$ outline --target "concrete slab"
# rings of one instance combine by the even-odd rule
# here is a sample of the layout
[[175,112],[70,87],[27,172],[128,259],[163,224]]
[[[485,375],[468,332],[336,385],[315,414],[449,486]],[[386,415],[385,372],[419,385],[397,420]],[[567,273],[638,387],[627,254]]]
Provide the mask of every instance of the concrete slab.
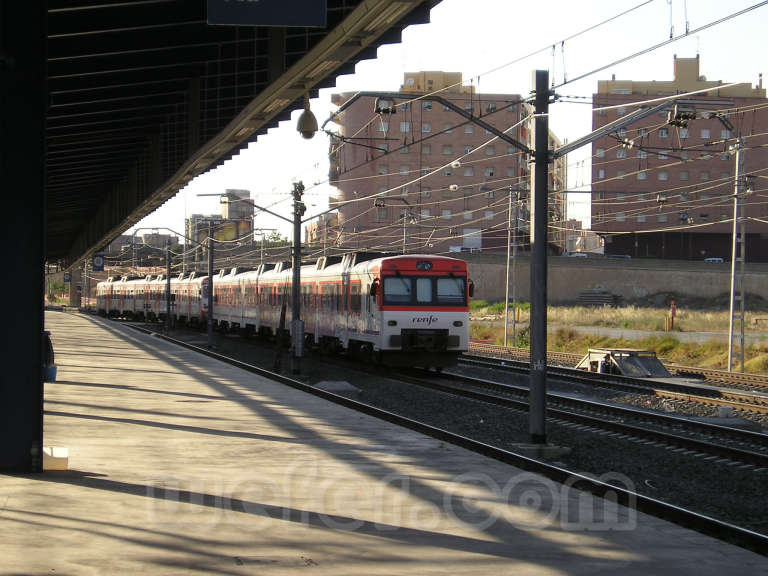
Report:
[[327,575],[548,574],[695,574],[699,576],[733,573],[768,574],[768,565],[763,557],[593,497],[464,450],[335,405],[103,320],[60,312],[49,312],[45,320],[53,335],[60,378],[46,386],[45,444],[69,447],[69,471],[0,476],[0,572],[18,574],[294,574],[304,570]]

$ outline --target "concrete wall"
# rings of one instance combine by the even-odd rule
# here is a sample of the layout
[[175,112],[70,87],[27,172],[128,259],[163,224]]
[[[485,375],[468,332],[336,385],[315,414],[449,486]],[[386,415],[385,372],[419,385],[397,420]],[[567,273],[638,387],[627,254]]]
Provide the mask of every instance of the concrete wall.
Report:
[[[629,260],[598,258],[574,258],[549,256],[548,301],[556,304],[576,301],[580,292],[597,288],[606,290],[629,301],[661,293],[674,293],[678,296],[702,298],[714,298],[730,291],[730,263],[716,264],[694,261],[648,260]],[[466,256],[471,277],[475,284],[475,299],[494,301],[504,300],[505,291],[505,257],[500,255]],[[768,264],[749,264],[746,269],[746,292],[768,299]],[[516,274],[517,298],[524,300],[530,300],[530,276],[529,257],[518,257]]]

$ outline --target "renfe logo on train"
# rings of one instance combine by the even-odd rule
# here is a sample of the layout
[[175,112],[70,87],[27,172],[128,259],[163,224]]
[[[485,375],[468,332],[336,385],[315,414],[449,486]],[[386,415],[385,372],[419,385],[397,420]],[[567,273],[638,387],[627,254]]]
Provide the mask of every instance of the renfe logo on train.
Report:
[[412,324],[422,324],[431,325],[432,323],[437,322],[440,318],[431,315],[424,317],[412,317]]

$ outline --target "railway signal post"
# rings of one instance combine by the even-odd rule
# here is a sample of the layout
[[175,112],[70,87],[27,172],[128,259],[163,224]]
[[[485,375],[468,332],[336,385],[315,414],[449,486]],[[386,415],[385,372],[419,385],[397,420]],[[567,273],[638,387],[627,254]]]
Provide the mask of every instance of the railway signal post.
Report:
[[304,189],[303,182],[296,182],[293,186],[294,209],[293,214],[293,251],[292,274],[292,333],[293,337],[292,350],[292,371],[295,375],[300,373],[300,360],[303,354],[304,325],[301,316],[301,293],[300,278],[301,256],[301,219],[306,209],[304,204],[301,200]]

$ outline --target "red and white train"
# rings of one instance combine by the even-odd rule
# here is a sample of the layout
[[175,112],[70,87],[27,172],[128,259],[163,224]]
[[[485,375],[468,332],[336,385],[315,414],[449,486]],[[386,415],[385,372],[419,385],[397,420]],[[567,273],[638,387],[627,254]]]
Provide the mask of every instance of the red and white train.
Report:
[[[348,254],[340,258],[320,257],[314,265],[301,266],[301,317],[304,322],[305,346],[318,346],[324,351],[344,350],[364,358],[374,358],[387,363],[442,367],[453,364],[460,353],[469,349],[469,299],[473,288],[464,260],[432,255],[408,255],[371,258],[362,254]],[[292,270],[282,263],[263,266],[251,271],[234,268],[227,273],[223,270],[213,278],[214,293],[213,320],[217,328],[271,336],[292,327],[291,302]],[[132,318],[165,319],[167,278],[149,276],[141,279],[111,278],[97,285],[98,309],[101,314]],[[176,322],[205,325],[208,314],[208,277],[191,273],[170,279],[172,314]]]

